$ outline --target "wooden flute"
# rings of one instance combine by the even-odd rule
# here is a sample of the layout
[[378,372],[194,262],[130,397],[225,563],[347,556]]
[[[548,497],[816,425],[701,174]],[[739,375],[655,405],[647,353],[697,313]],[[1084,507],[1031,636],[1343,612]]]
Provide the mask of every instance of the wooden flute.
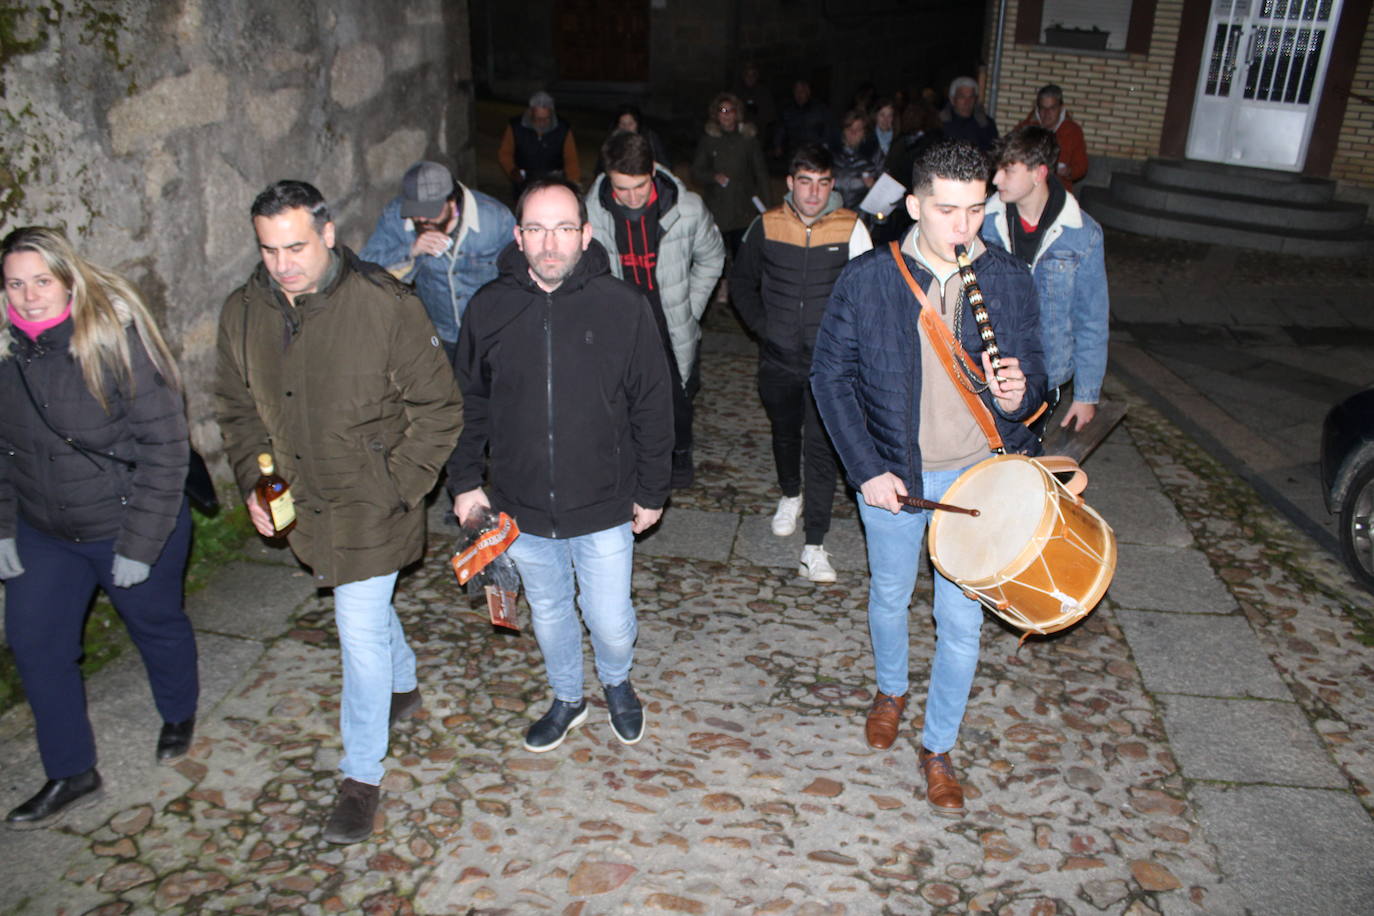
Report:
[[981,290],[966,248],[962,245],[955,245],[954,250],[961,281],[975,319],[980,336],[983,341],[995,374],[1001,366],[1000,350],[998,346]]

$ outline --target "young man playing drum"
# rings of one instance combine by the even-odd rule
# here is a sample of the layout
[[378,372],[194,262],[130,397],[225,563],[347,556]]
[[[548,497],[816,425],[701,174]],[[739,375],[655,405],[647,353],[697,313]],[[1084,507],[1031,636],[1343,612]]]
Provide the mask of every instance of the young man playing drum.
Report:
[[[938,500],[964,470],[990,455],[990,441],[956,386],[955,377],[975,390],[1007,452],[1036,453],[1039,441],[1020,423],[1041,405],[1046,388],[1035,287],[1027,267],[1007,252],[982,245],[977,235],[983,219],[989,166],[983,154],[967,142],[943,141],[926,150],[916,162],[907,208],[916,223],[896,252],[883,247],[851,260],[835,283],[816,341],[811,379],[818,407],[852,485],[859,491],[871,576],[868,613],[878,690],[864,730],[869,745],[884,750],[895,741],[908,693],[908,618],[929,511],[902,505],[901,496]],[[977,664],[983,610],[954,584],[936,573],[934,607],[937,636],[919,755],[931,808],[940,816],[957,817],[964,813],[963,791],[950,760]],[[1001,355],[995,372],[959,279],[955,248],[966,247],[981,286]],[[917,324],[922,307],[903,273],[898,257],[926,298],[927,305],[988,380],[943,364],[952,357]]]

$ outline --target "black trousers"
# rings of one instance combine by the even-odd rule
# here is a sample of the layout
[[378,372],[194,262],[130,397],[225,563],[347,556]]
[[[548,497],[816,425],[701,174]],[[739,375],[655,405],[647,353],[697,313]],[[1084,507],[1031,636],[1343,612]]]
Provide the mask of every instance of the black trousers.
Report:
[[692,357],[690,373],[685,382],[681,380],[677,363],[670,346],[667,354],[673,386],[673,409],[675,433],[674,446],[674,453],[690,455],[693,444],[694,399],[700,388],[700,349],[699,342]]
[[690,458],[693,442],[694,399],[700,388],[700,341],[695,347],[691,357],[689,376],[683,381],[661,304],[656,296],[648,296],[669,367],[672,386],[674,429],[674,461],[685,461],[690,464]]
[[821,544],[830,526],[833,499],[838,477],[838,458],[822,423],[809,383],[810,354],[792,359],[777,359],[764,352],[760,359],[758,378],[759,393],[771,426],[773,451],[779,486],[786,497],[804,496],[803,521],[806,544]]

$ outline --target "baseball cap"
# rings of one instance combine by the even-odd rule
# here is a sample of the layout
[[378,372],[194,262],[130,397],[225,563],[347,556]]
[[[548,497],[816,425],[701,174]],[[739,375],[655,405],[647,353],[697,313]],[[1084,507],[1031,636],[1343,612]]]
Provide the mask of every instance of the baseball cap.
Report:
[[411,166],[404,175],[402,183],[402,200],[400,214],[403,218],[436,219],[442,214],[445,202],[454,190],[454,180],[448,168],[441,164],[430,161],[420,161]]

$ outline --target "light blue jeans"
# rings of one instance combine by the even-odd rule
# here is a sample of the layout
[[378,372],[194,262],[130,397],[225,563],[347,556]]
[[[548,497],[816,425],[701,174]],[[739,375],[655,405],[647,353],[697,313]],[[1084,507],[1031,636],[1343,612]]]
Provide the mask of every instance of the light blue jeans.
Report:
[[344,755],[339,766],[345,777],[372,785],[379,785],[385,770],[381,764],[388,750],[390,701],[393,692],[407,692],[417,687],[415,655],[408,644],[391,600],[398,573],[392,573],[335,586],[335,618],[339,633],[343,665],[343,690],[340,718]]
[[[858,500],[861,519],[865,529],[871,580],[868,615],[879,692],[896,696],[908,692],[909,647],[908,624],[911,598],[917,579],[921,545],[931,510],[894,513],[867,505],[860,494]],[[926,703],[922,745],[936,754],[949,751],[955,744],[976,669],[983,616],[981,605],[964,596],[960,588],[935,570],[934,591],[934,615],[936,623],[936,645]],[[962,470],[922,473],[923,497],[938,502]]]
[[531,610],[534,632],[544,658],[548,682],[557,699],[577,704],[583,697],[582,627],[574,607],[574,598],[591,637],[597,674],[603,686],[615,686],[629,678],[638,626],[630,597],[633,555],[631,524],[627,524],[571,538],[545,538],[522,532],[508,550],[518,568]]

